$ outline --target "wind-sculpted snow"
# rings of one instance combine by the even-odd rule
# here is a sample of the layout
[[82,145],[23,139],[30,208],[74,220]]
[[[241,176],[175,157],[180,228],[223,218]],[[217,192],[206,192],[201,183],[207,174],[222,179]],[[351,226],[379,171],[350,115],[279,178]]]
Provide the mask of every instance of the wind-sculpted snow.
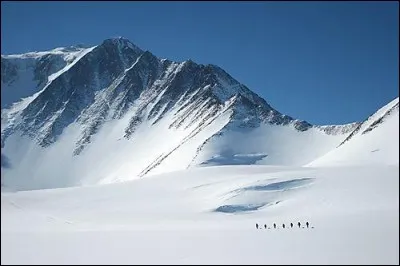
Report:
[[265,206],[267,204],[244,204],[242,205],[224,205],[219,207],[215,210],[216,212],[229,213],[236,213],[241,212],[254,211],[259,209],[260,208]]
[[248,186],[234,190],[226,194],[224,197],[229,197],[224,202],[224,204],[215,209],[216,212],[231,213],[239,213],[258,210],[261,208],[266,208],[280,203],[293,196],[292,193],[303,187],[312,184],[314,178],[298,178],[284,181],[272,182],[265,184],[260,184]]
[[264,185],[256,185],[247,187],[242,190],[247,191],[284,191],[300,187],[310,183],[314,179],[312,178],[298,178],[300,179],[295,179],[284,181],[271,183]]
[[213,156],[213,157],[206,161],[201,164],[202,165],[228,165],[226,164],[233,165],[248,165],[253,164],[269,155],[263,154],[235,154],[227,153],[225,154],[218,154]]

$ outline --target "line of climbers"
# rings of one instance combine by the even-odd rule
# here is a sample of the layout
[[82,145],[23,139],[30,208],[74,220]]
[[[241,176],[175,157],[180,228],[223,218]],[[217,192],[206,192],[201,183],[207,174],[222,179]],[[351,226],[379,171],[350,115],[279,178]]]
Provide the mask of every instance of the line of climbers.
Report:
[[[256,224],[256,229],[262,228],[257,222]],[[275,229],[277,228],[277,224],[275,223],[273,223],[273,228]],[[308,221],[305,224],[308,229],[310,225]],[[300,229],[301,227],[301,223],[299,222],[298,221],[297,225]],[[282,228],[286,228],[286,226],[284,222],[282,225]],[[292,223],[290,223],[290,228],[293,228],[294,224]],[[264,224],[264,228],[267,229],[267,224]],[[268,229],[270,229],[269,226]],[[303,227],[304,229],[304,226]]]

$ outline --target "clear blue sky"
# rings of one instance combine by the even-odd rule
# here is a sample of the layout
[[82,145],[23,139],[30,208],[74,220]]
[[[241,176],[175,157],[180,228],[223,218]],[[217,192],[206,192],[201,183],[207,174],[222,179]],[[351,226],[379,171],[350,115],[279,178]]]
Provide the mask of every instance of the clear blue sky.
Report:
[[219,65],[234,77],[264,98],[278,111],[315,124],[337,124],[363,120],[373,112],[399,95],[399,2],[200,2],[7,2],[1,1],[1,53],[5,54],[44,50],[77,44],[96,45],[106,38],[118,36],[126,37],[144,50],[148,50],[160,57],[180,61],[190,59],[198,63]]

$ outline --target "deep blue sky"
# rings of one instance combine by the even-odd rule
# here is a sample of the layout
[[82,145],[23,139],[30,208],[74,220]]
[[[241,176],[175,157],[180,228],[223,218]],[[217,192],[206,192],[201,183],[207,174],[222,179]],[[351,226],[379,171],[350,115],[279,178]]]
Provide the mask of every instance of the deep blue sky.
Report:
[[77,44],[98,45],[106,38],[118,36],[126,37],[144,50],[148,50],[160,57],[180,61],[190,59],[198,63],[219,65],[234,77],[264,98],[278,111],[315,124],[337,124],[362,120],[399,95],[399,28],[399,2],[115,2],[7,2],[1,1],[1,53],[5,54],[44,50]]

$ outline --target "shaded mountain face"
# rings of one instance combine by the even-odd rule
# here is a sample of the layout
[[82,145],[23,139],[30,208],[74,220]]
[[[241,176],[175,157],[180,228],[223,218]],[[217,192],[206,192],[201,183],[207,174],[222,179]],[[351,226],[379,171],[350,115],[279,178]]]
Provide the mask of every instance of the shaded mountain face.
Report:
[[[31,86],[35,91],[43,90],[19,113],[23,122],[6,127],[8,132],[2,139],[3,144],[8,135],[18,130],[36,140],[43,148],[54,143],[68,125],[77,121],[84,125],[83,136],[78,142],[74,154],[79,154],[106,119],[121,118],[136,102],[140,107],[126,129],[125,137],[129,138],[141,120],[156,118],[155,123],[174,107],[178,107],[177,117],[171,127],[179,127],[188,117],[196,112],[194,120],[202,118],[206,120],[216,114],[226,101],[231,101],[232,121],[237,127],[256,127],[263,122],[281,125],[292,123],[298,130],[306,130],[312,126],[305,121],[296,121],[290,117],[281,114],[268,105],[265,101],[238,82],[221,69],[212,65],[205,66],[196,64],[190,60],[182,63],[176,63],[166,60],[160,60],[149,52],[144,52],[125,39],[107,39],[100,45],[82,52],[83,56],[68,65],[68,70],[56,73],[67,65],[65,56],[49,53],[29,61],[26,65],[32,69],[34,75]],[[2,74],[2,83],[11,86],[14,80],[20,78],[17,71],[18,67],[10,58],[2,57],[2,64],[6,66]],[[146,117],[142,111],[151,104],[154,105]],[[3,91],[6,96],[10,90],[6,87]],[[157,97],[160,93],[164,95],[159,99]],[[190,109],[182,110],[190,104]],[[209,109],[214,111],[209,115]],[[194,121],[188,121],[189,126]],[[50,75],[54,76],[48,81]]]
[[[55,157],[67,157],[73,161],[74,169],[85,161],[104,160],[98,157],[100,146],[103,152],[114,154],[115,162],[106,161],[110,174],[100,180],[123,180],[152,173],[182,169],[203,165],[214,157],[223,154],[229,157],[246,158],[240,163],[291,164],[300,165],[325,153],[342,142],[359,124],[316,126],[280,113],[272,107],[263,99],[236,80],[218,66],[197,64],[193,61],[175,62],[157,57],[150,52],[142,50],[124,38],[105,39],[100,45],[88,48],[79,47],[59,48],[46,52],[37,52],[19,55],[2,55],[2,126],[1,135],[2,153],[9,158],[10,163],[24,159],[29,162],[32,156],[40,157],[53,151]],[[15,152],[12,148],[15,142],[22,140],[30,145]],[[128,170],[117,177],[111,173],[112,169],[121,165]],[[298,155],[288,160],[286,154],[292,153],[295,148]],[[313,151],[306,156],[300,155],[306,151]],[[228,164],[233,160],[226,159],[223,164]],[[62,153],[58,150],[61,144],[64,148]],[[9,175],[13,172],[12,168],[6,170]],[[32,155],[32,150],[38,150],[38,154]],[[90,171],[84,174],[91,177]],[[134,159],[134,166],[129,162]],[[253,142],[248,136],[253,136]]]
[[35,52],[17,55],[2,55],[1,58],[1,83],[2,88],[1,107],[6,108],[23,98],[30,96],[34,93],[42,89],[46,84],[50,75],[64,68],[68,64],[75,60],[84,50],[84,48],[72,47],[67,48],[59,48],[46,52]]

